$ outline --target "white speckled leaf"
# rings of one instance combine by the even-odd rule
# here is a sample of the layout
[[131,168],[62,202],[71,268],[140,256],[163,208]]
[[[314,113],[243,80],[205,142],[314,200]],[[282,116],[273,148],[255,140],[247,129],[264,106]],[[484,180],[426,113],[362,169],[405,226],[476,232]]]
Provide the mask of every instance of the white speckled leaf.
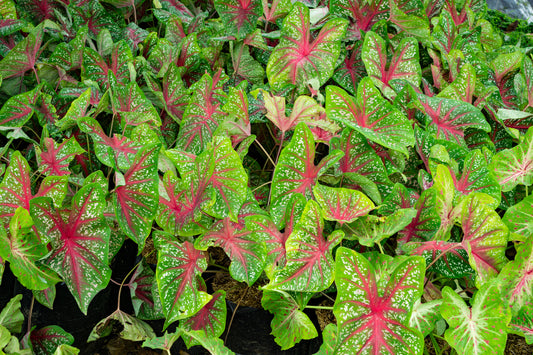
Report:
[[199,279],[207,267],[207,261],[204,253],[194,248],[193,244],[188,241],[181,243],[173,236],[163,232],[156,232],[154,235],[154,244],[158,252],[158,262],[156,272],[156,278],[164,314],[166,315],[165,328],[174,321],[192,316],[208,303],[212,296],[200,290],[200,284]]
[[291,348],[297,343],[304,339],[312,339],[318,336],[317,331],[313,323],[305,313],[301,310],[298,304],[289,293],[282,291],[274,291],[264,290],[261,302],[263,308],[273,314],[274,317],[271,323],[272,334],[275,338],[276,343],[284,350]]
[[6,230],[2,228],[0,232],[0,257],[5,261],[9,261],[9,266],[12,272],[23,286],[31,290],[43,290],[51,287],[60,280],[56,273],[50,270],[47,266],[42,264],[38,260],[42,259],[49,253],[45,243],[41,242],[32,229],[33,223],[28,210],[19,206],[11,220],[9,226],[9,234],[6,234]]
[[10,217],[14,215],[15,211],[18,207],[23,207],[28,210],[30,209],[30,200],[35,197],[48,197],[52,198],[54,205],[60,207],[67,191],[67,176],[54,176],[46,177],[41,183],[39,190],[34,196],[31,191],[32,185],[30,175],[31,171],[28,163],[18,150],[12,154],[9,167],[7,169],[0,187],[0,217],[5,223],[9,223]]
[[362,79],[358,86],[356,99],[342,89],[332,86],[326,87],[326,112],[329,118],[357,131],[366,137],[366,138],[383,146],[403,153],[408,157],[407,146],[413,146],[415,142],[413,129],[408,119],[385,99],[374,85],[369,77]]
[[113,49],[110,55],[104,59],[98,52],[89,47],[84,48],[83,58],[82,73],[81,73],[83,80],[89,79],[98,83],[102,92],[103,92],[109,88],[108,75],[110,71],[114,76],[121,86],[125,86],[130,80],[130,73],[128,65],[132,60],[132,53],[125,41],[119,41],[113,45]]
[[428,335],[432,332],[435,327],[437,321],[443,317],[440,314],[440,307],[442,303],[443,299],[433,300],[422,304],[419,298],[414,304],[409,324],[410,328],[416,329],[420,331],[424,337]]
[[94,146],[94,152],[100,162],[110,167],[125,170],[129,169],[134,158],[141,145],[120,134],[115,134],[111,137],[108,137],[98,122],[94,119],[90,117],[83,117],[77,120],[80,130],[91,136]]
[[308,198],[311,197],[312,189],[318,178],[322,174],[342,157],[343,153],[337,150],[331,151],[329,155],[322,159],[318,165],[314,164],[315,156],[315,143],[311,130],[303,123],[297,124],[297,126],[289,144],[282,150],[272,178],[271,209],[272,216],[275,221],[282,219],[274,215],[278,211],[284,214],[286,210],[287,205],[294,194],[301,194]]
[[105,197],[106,193],[98,183],[92,183],[81,188],[73,198],[70,211],[60,211],[53,208],[51,199],[43,197],[34,198],[30,203],[30,212],[36,226],[40,233],[50,238],[52,247],[51,255],[47,259],[50,267],[60,275],[75,298],[82,312],[86,314],[89,303],[98,292],[107,286],[111,275],[111,271],[108,265],[108,247],[110,231],[102,213],[106,206]]
[[4,128],[12,128],[21,127],[31,118],[34,111],[34,106],[38,99],[41,93],[42,85],[38,85],[33,90],[10,97],[2,106],[0,110],[0,126]]
[[502,221],[498,213],[482,202],[483,194],[474,193],[468,196],[462,205],[461,218],[461,223],[464,236],[462,243],[463,248],[468,251],[470,264],[477,274],[476,285],[482,285],[496,276],[502,268],[508,261],[505,254],[508,238],[508,228]]
[[119,333],[120,338],[136,342],[154,338],[155,334],[150,325],[118,309],[107,317],[96,324],[88,338],[88,342],[94,341],[102,337],[108,336],[113,330],[122,327]]
[[313,189],[315,199],[320,206],[323,216],[327,220],[336,221],[341,224],[353,222],[355,220],[359,217],[366,215],[375,208],[374,203],[365,195],[361,191],[342,188],[334,188],[318,184]]
[[42,146],[40,148],[36,146],[37,157],[37,161],[39,165],[39,171],[46,176],[57,176],[70,175],[71,173],[69,166],[70,162],[78,155],[84,153],[85,151],[79,144],[76,139],[73,137],[68,139],[64,139],[61,144],[56,143],[52,138],[46,138],[41,142]]
[[446,331],[445,336],[446,341],[460,354],[483,355],[504,354],[507,337],[506,329],[511,317],[510,309],[502,302],[501,296],[495,283],[487,283],[478,291],[470,302],[471,308],[466,305],[465,301],[448,286],[444,287],[442,291],[443,301],[441,308],[441,313],[450,326]]
[[284,268],[276,271],[273,278],[266,288],[292,291],[307,292],[319,292],[329,287],[333,281],[334,277],[334,263],[332,255],[332,250],[342,239],[344,235],[343,231],[337,230],[330,234],[327,239],[323,234],[324,224],[318,204],[314,200],[309,200],[299,221],[291,234],[285,242],[287,262]]
[[361,55],[368,75],[372,80],[375,86],[379,88],[382,93],[388,97],[390,92],[395,96],[393,91],[389,84],[389,80],[402,79],[412,83],[415,87],[419,87],[421,80],[421,67],[419,62],[418,43],[416,39],[411,37],[402,39],[397,48],[389,63],[387,63],[387,49],[385,41],[376,32],[368,31],[365,36]]
[[145,240],[150,233],[152,225],[158,206],[158,170],[157,168],[160,145],[149,144],[140,149],[129,169],[124,174],[124,184],[116,187],[113,197],[113,202],[117,219],[122,231],[129,237],[138,244],[139,250],[142,250]]
[[261,0],[215,0],[214,5],[216,10],[220,16],[220,18],[225,25],[226,33],[227,35],[234,36],[238,39],[242,39],[256,28],[256,23],[262,12]]
[[29,338],[30,342],[30,346],[33,354],[38,355],[44,355],[53,354],[57,347],[58,347],[62,344],[70,345],[74,343],[74,337],[69,333],[60,327],[56,325],[51,325],[39,329],[31,331]]
[[197,82],[191,87],[192,94],[189,100],[189,104],[185,110],[181,124],[176,144],[176,148],[184,150],[191,153],[198,154],[204,150],[211,141],[214,132],[219,125],[225,118],[227,114],[222,109],[222,104],[227,95],[223,90],[223,86],[229,78],[219,70],[212,78],[209,74],[206,74]]
[[337,320],[338,328],[338,336],[336,354],[421,354],[423,347],[423,337],[418,331],[409,327],[409,319],[415,302],[422,294],[423,283],[425,271],[424,260],[420,257],[410,257],[401,263],[391,272],[390,279],[386,285],[378,286],[376,273],[373,266],[363,255],[341,246],[337,251],[335,276],[338,293],[333,312]]
[[298,87],[306,86],[311,79],[316,79],[321,86],[332,76],[335,65],[340,53],[341,41],[344,37],[348,23],[345,19],[332,19],[323,26],[316,38],[312,39],[309,18],[309,10],[303,3],[295,2],[291,11],[284,19],[281,34],[282,38],[270,56],[266,71],[269,83],[273,90],[279,90],[289,83]]
[[533,183],[533,127],[530,127],[527,132],[522,142],[516,146],[510,149],[506,149],[499,152],[493,157],[490,167],[495,177],[501,186],[503,192],[511,191],[519,184],[529,186]]

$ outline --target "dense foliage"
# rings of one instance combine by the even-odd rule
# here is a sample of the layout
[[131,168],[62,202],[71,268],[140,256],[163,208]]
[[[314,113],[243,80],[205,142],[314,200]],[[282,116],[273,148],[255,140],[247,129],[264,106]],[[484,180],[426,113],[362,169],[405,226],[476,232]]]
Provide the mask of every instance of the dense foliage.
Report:
[[[332,308],[336,321],[322,330],[323,344],[317,354],[422,354],[431,345],[438,354],[446,341],[458,354],[503,354],[509,332],[533,342],[533,198],[528,189],[533,183],[533,75],[530,37],[505,34],[511,24],[494,26],[483,0],[299,0],[236,0],[192,1],[162,0],[0,0],[0,130],[2,135],[0,201],[0,265],[9,269],[40,303],[52,308],[57,283],[64,282],[84,314],[94,297],[111,282],[111,264],[127,237],[137,244],[142,259],[127,280],[114,280],[130,290],[135,314],[127,314],[119,308],[96,326],[89,340],[105,336],[118,321],[122,337],[168,352],[180,336],[188,346],[201,345],[216,355],[232,353],[220,339],[227,315],[224,291],[208,292],[204,279],[206,269],[217,267],[210,256],[216,246],[231,260],[227,271],[233,279],[262,289],[262,306],[274,315],[271,332],[281,349],[289,349],[301,340],[321,336],[304,310],[325,295],[336,300]],[[20,294],[0,313],[0,347],[6,354],[76,354],[72,336],[57,325],[22,333]],[[178,321],[176,332],[157,335],[144,320],[163,319],[166,327]],[[154,246],[158,264],[148,264],[147,244]]]

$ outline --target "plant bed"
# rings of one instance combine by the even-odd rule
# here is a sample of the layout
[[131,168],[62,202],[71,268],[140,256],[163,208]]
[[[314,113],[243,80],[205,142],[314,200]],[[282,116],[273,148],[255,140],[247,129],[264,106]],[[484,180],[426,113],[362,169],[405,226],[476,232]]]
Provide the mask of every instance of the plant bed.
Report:
[[0,350],[7,354],[112,354],[116,353],[187,354],[479,354],[530,353],[533,336],[531,277],[533,270],[533,73],[531,24],[512,21],[488,10],[483,0],[367,0],[286,0],[126,1],[104,0],[19,1],[1,0],[0,5],[0,261]]

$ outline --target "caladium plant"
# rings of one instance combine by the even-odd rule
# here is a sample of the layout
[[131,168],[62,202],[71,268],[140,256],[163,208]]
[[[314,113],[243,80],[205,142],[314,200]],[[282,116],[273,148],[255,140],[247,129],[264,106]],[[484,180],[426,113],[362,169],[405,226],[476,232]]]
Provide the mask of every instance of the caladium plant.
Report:
[[[0,353],[67,354],[87,347],[85,339],[73,338],[68,324],[33,327],[31,303],[53,308],[56,295],[66,289],[83,313],[91,313],[91,302],[105,287],[119,292],[118,308],[95,323],[89,342],[105,336],[121,337],[171,354],[179,345],[203,347],[214,354],[259,352],[234,347],[232,325],[244,295],[236,296],[233,288],[244,288],[264,311],[272,313],[271,338],[282,351],[320,336],[312,310],[335,315],[323,329],[319,354],[409,354],[442,353],[444,341],[459,354],[502,354],[509,333],[533,342],[533,296],[531,289],[533,219],[533,70],[529,36],[504,46],[513,33],[503,33],[482,0],[371,0],[291,1],[287,0],[141,1],[126,0],[76,1],[1,0],[0,7],[0,261],[1,291],[14,279],[29,291],[11,300],[0,314]],[[117,265],[130,263],[121,256],[133,249],[130,273],[117,281]],[[127,313],[123,297],[131,297],[133,309]],[[23,315],[28,315],[27,332],[22,332]],[[160,319],[164,329],[150,326]],[[219,275],[231,285],[219,285]]]

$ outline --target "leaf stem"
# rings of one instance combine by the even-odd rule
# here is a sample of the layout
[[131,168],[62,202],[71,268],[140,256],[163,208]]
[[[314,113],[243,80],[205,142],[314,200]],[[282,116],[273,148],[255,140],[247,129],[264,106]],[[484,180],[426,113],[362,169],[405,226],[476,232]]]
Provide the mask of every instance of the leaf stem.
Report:
[[383,248],[380,242],[378,242],[376,243],[379,249],[381,254],[385,255]]
[[316,306],[308,305],[304,308],[315,309],[320,309],[329,310],[333,310],[333,307],[331,306]]
[[125,283],[127,278],[137,269],[144,259],[151,255],[155,250],[156,249],[152,250],[131,269],[128,273],[123,279],[122,283],[120,285],[118,294],[117,307],[117,311],[120,311],[120,307],[121,293],[123,287]]
[[270,161],[274,168],[275,168],[275,162],[274,162],[269,154],[259,141],[257,139],[253,142],[256,143],[265,154],[266,155],[268,160]]

